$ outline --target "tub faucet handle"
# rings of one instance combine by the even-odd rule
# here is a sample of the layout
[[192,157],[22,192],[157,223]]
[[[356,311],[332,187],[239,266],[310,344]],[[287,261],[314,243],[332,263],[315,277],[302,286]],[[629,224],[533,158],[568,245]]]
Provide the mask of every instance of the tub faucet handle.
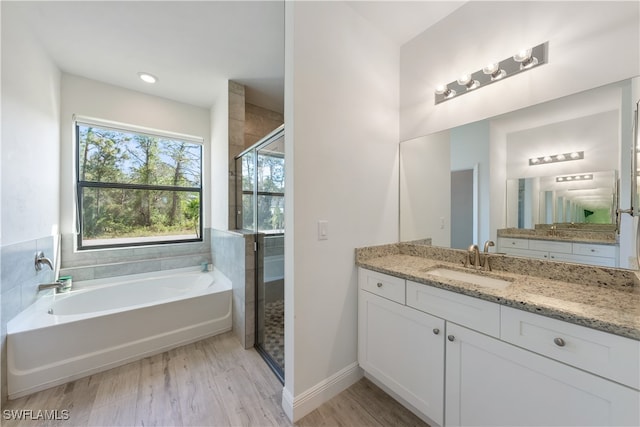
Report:
[[48,266],[51,270],[54,270],[53,264],[51,260],[50,259],[45,257],[43,252],[42,251],[35,253],[35,270],[38,271],[42,270],[43,266],[43,264]]

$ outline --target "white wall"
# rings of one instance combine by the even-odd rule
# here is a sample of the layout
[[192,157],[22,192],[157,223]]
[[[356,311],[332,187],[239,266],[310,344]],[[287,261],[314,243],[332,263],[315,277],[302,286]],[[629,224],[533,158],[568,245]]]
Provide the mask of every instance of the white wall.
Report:
[[[69,74],[63,74],[61,87],[62,97],[60,121],[61,125],[60,140],[61,163],[60,185],[61,189],[61,230],[64,234],[73,232],[75,227],[74,202],[75,163],[74,159],[75,151],[73,133],[73,114],[85,116],[200,137],[204,138],[203,157],[203,195],[207,197],[210,178],[210,113],[208,109],[193,106],[166,99],[153,96]],[[205,199],[203,206],[203,224],[205,228],[210,226],[210,200]]]
[[[403,46],[401,52],[401,97],[400,138],[405,140],[500,114],[559,97],[635,76],[640,74],[639,2],[588,1],[548,2],[469,2],[435,25]],[[523,47],[533,46],[549,41],[549,63],[440,104],[434,105],[434,89],[437,84],[451,82],[461,73],[479,70],[486,63],[507,58]]]
[[[285,76],[286,169],[285,316],[285,389],[283,393],[283,408],[296,420],[359,377],[357,363],[357,270],[354,263],[354,248],[398,241],[398,73],[399,49],[344,2],[286,2]],[[329,220],[329,240],[318,241],[317,220]]]
[[13,12],[12,4],[3,2],[2,27],[2,198],[2,246],[52,235],[58,233],[59,215],[59,162],[60,72],[30,33],[18,15]]
[[215,102],[210,111],[211,134],[211,190],[210,195],[212,215],[211,225],[213,229],[226,230],[229,228],[229,128],[229,91],[228,84],[224,84],[218,90],[218,95]]
[[59,155],[60,71],[32,37],[12,2],[1,2],[1,103],[0,174],[2,202],[0,212],[0,242],[3,264],[0,286],[0,373],[0,404],[7,396],[6,379],[6,323],[33,300],[35,295],[34,286],[43,278],[51,278],[46,270],[42,276],[35,272],[33,266],[33,255],[36,250],[45,250],[47,257],[55,257],[53,235],[58,234],[59,216]]

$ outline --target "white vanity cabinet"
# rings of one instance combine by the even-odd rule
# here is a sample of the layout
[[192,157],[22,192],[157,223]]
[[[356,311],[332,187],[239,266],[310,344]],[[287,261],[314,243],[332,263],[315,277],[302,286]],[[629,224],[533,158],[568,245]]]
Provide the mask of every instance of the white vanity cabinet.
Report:
[[573,426],[640,425],[640,405],[639,378],[640,342],[500,305],[442,289],[385,275],[359,268],[358,358],[361,367],[371,376],[439,425],[506,425]]
[[509,426],[637,426],[640,421],[639,414],[638,392],[613,382],[452,323],[447,322],[446,375],[446,401],[445,422],[447,426],[476,425]]
[[497,251],[509,255],[565,262],[579,263],[611,267],[615,267],[619,265],[619,251],[616,245],[585,243],[519,238],[515,238],[499,237]]
[[359,273],[358,358],[360,366],[368,373],[418,410],[440,425],[443,425],[444,397],[444,339],[445,321],[441,319],[408,307],[404,305],[404,280],[402,280],[402,301],[397,301],[398,289],[396,285],[397,278],[361,269]]

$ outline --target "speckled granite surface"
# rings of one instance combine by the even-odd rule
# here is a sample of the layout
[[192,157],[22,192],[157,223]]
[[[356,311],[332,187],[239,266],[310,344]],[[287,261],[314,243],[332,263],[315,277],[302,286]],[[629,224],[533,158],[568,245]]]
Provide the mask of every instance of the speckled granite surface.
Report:
[[[506,289],[494,289],[429,275],[429,270],[444,267],[472,273],[472,269],[463,267],[464,251],[400,244],[369,248],[364,252],[356,249],[356,264],[361,267],[512,307],[633,339],[640,340],[640,285],[637,274],[631,271],[524,259],[512,257],[492,256],[494,272],[475,271],[475,273],[512,281]],[[552,279],[544,276],[556,276],[564,269],[573,282],[566,279]],[[498,270],[499,262],[518,272]]]
[[522,238],[540,240],[559,241],[581,243],[603,244],[612,245],[618,244],[615,231],[601,231],[560,228],[552,231],[549,229],[523,229],[509,228],[507,229],[497,229],[497,237],[514,238]]

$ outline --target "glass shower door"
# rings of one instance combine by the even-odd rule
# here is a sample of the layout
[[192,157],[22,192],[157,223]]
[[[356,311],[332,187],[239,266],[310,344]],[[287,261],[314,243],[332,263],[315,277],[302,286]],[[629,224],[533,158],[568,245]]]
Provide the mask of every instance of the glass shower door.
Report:
[[283,379],[284,363],[284,184],[284,136],[282,135],[257,148],[256,159],[256,172],[257,182],[255,194],[255,210],[257,230],[257,302],[256,345],[270,363],[278,375]]
[[283,382],[284,376],[284,196],[284,129],[282,128],[271,134],[236,158],[236,169],[239,173],[236,189],[237,221],[238,228],[254,231],[255,244],[256,320],[255,328],[256,332],[255,347]]

